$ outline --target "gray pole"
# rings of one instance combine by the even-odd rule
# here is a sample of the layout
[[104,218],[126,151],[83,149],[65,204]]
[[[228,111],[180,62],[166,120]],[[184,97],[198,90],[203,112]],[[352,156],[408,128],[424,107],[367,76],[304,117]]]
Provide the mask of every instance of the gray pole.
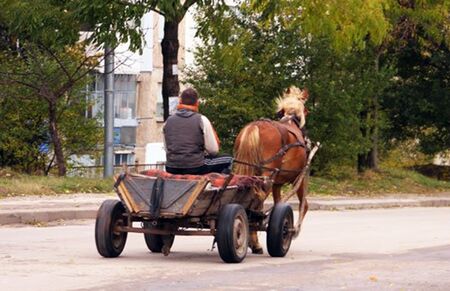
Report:
[[105,60],[104,83],[104,174],[104,178],[111,177],[113,174],[113,139],[114,117],[114,49],[108,46],[105,46]]

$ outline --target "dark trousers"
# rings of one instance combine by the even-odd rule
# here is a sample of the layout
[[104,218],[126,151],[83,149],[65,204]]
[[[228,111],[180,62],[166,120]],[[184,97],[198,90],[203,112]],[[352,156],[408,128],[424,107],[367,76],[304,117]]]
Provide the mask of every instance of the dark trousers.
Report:
[[221,155],[219,156],[206,156],[205,158],[204,165],[194,168],[175,168],[166,166],[166,172],[173,174],[184,174],[201,175],[214,172],[219,173],[230,174],[231,170],[232,157],[228,155]]

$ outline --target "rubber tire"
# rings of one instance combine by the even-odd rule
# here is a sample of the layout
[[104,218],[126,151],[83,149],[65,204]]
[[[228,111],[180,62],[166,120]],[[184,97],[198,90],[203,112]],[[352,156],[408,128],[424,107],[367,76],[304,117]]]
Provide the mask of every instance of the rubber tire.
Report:
[[288,232],[287,232],[286,228],[293,228],[293,211],[290,205],[286,203],[277,203],[271,213],[267,230],[267,245],[268,253],[273,257],[284,257],[287,253],[290,247],[292,239],[293,234]]
[[119,224],[123,226],[128,226],[128,220],[123,215],[126,211],[121,201],[109,199],[103,202],[97,213],[95,228],[95,240],[98,253],[104,257],[110,258],[119,256],[122,252],[126,243],[128,232],[123,232],[118,234],[113,231],[115,225]]
[[[151,234],[144,233],[144,236],[145,242],[149,250],[154,253],[161,253],[164,245],[163,239],[166,235]],[[173,244],[175,237],[175,235],[167,235],[168,236],[166,237],[170,237],[170,243],[169,248],[171,248]],[[148,223],[144,223],[145,228],[149,227]]]
[[[226,204],[220,212],[217,226],[216,239],[220,256],[223,261],[227,263],[239,263],[246,257],[249,241],[249,227],[247,215],[244,208],[238,204]],[[235,225],[235,220],[240,217],[244,228],[244,240],[241,248],[242,252],[238,253],[234,244],[235,239],[235,233],[234,229]]]

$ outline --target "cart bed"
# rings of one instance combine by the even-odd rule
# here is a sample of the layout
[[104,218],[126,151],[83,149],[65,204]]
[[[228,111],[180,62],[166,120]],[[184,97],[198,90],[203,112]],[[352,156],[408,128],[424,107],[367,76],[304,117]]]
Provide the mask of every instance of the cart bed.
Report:
[[178,218],[189,217],[216,216],[222,206],[231,203],[241,204],[246,210],[262,213],[263,207],[263,202],[267,196],[268,190],[271,186],[269,180],[265,177],[232,176],[213,173],[201,176],[193,175],[172,175],[166,172],[158,170],[152,170],[137,174],[124,174],[115,176],[116,183],[114,188],[130,213],[135,216],[154,219],[161,218]]

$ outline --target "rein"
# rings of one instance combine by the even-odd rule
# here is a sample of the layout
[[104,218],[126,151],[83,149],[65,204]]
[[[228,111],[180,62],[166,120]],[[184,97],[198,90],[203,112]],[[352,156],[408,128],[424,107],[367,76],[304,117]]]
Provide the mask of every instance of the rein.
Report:
[[242,164],[256,168],[260,170],[266,170],[271,171],[274,173],[284,172],[295,173],[299,173],[302,171],[300,170],[291,170],[275,168],[263,166],[265,164],[258,164],[260,165],[253,164],[246,162],[234,159],[233,159],[232,163],[237,163]]
[[[268,119],[260,119],[260,121],[269,122],[278,130],[282,138],[281,142],[283,145],[276,154],[268,159],[261,161],[258,165],[234,159],[233,158],[233,162],[253,167],[259,170],[266,170],[271,171],[273,176],[281,172],[291,173],[295,173],[297,174],[302,172],[302,170],[291,170],[274,168],[263,166],[283,157],[289,149],[296,147],[301,147],[306,148],[305,143],[299,140],[298,139],[295,143],[285,144],[286,142],[283,132],[284,130],[288,135],[290,131],[284,127],[282,128],[276,123],[272,120]],[[284,123],[290,120],[292,120],[300,129],[298,120],[294,115],[279,122]]]
[[305,147],[304,143],[300,141],[297,141],[297,142],[285,145],[272,157],[268,159],[261,162],[261,165],[264,165],[274,161],[275,160],[285,155],[289,149],[293,148],[294,147]]

